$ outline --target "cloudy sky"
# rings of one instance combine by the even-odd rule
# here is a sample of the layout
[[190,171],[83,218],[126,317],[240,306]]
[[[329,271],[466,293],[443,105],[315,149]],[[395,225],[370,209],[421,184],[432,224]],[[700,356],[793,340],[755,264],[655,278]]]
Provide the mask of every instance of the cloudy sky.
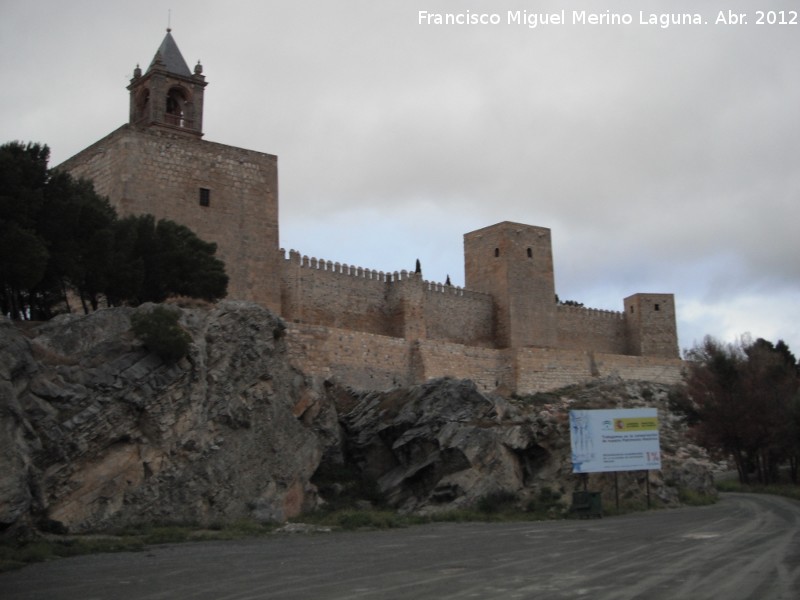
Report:
[[[636,292],[673,292],[676,296],[681,349],[709,334],[729,342],[744,334],[784,341],[800,356],[800,234],[800,25],[796,0],[677,0],[230,0],[226,2],[191,0],[0,0],[0,142],[18,140],[48,143],[54,166],[128,120],[128,82],[137,63],[148,66],[169,25],[189,66],[201,60],[208,83],[204,119],[205,139],[279,155],[281,245],[308,255],[385,271],[412,269],[418,257],[426,279],[463,284],[463,233],[506,220],[552,228],[557,294],[595,308],[622,310],[622,298]],[[700,11],[702,25],[641,24],[643,19]],[[540,13],[563,13],[567,22],[533,26],[508,21],[519,10],[532,21]],[[435,25],[441,12],[495,20],[496,24]],[[630,25],[573,23],[581,10],[607,19],[631,17]],[[742,24],[716,23],[719,12],[745,15]],[[782,19],[799,24],[757,24],[760,9],[765,21]],[[420,11],[434,14],[429,25]]]

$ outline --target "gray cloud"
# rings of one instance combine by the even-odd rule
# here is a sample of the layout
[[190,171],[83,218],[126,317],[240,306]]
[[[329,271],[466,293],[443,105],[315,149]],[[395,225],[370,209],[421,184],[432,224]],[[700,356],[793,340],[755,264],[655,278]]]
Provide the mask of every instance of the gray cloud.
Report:
[[[506,219],[552,227],[559,294],[605,308],[620,308],[622,296],[639,291],[675,291],[683,347],[706,334],[782,337],[800,354],[800,329],[791,313],[800,289],[800,237],[796,233],[800,195],[800,115],[799,26],[626,26],[419,26],[416,11],[596,10],[633,13],[700,11],[713,22],[718,10],[754,13],[756,7],[744,1],[581,1],[547,2],[426,0],[265,2],[173,2],[3,2],[0,42],[7,93],[0,100],[0,119],[7,138],[48,142],[58,163],[127,120],[127,82],[136,63],[148,64],[163,35],[167,9],[172,8],[173,33],[189,64],[201,58],[208,80],[205,127],[207,139],[279,154],[282,244],[306,253],[382,270],[410,268],[419,257],[428,278],[462,280],[461,235],[467,231]],[[796,2],[772,1],[764,9],[797,10]]]

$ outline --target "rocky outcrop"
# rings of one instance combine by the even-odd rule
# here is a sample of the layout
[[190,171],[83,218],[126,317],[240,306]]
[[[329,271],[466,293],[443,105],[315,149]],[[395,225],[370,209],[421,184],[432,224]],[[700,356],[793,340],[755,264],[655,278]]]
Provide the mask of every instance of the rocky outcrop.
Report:
[[[141,522],[223,522],[245,517],[280,521],[316,506],[319,497],[309,481],[325,449],[326,438],[313,431],[328,419],[330,431],[337,431],[334,413],[325,411],[301,374],[288,367],[285,356],[282,322],[263,309],[251,304],[226,302],[210,309],[180,309],[180,323],[193,337],[189,355],[172,365],[147,350],[130,332],[131,309],[102,310],[87,316],[66,315],[26,330],[27,335],[5,320],[0,327],[0,392],[2,399],[0,474],[0,523],[4,527],[24,522],[81,532]],[[147,305],[134,310],[151,310]]]
[[[568,421],[570,408],[659,407],[664,469],[650,474],[651,493],[667,506],[677,504],[681,487],[713,494],[709,463],[701,450],[689,443],[681,421],[669,413],[666,386],[611,380],[523,399],[482,394],[470,381],[443,379],[410,388],[358,393],[329,382],[316,383],[289,365],[284,323],[264,309],[249,303],[224,302],[211,307],[172,307],[191,340],[189,354],[176,362],[164,362],[131,332],[131,315],[152,310],[153,306],[101,310],[87,316],[65,315],[39,325],[0,322],[0,531],[29,526],[56,531],[95,531],[146,522],[223,523],[243,518],[280,522],[324,503],[316,484],[331,465],[344,464],[375,483],[386,503],[400,510],[420,513],[472,505],[493,494],[514,495],[522,505],[546,492],[568,504],[571,491],[583,484],[571,473]],[[646,483],[641,473],[619,476],[619,490],[623,498],[642,498]],[[613,478],[593,475],[588,484],[611,498]]]
[[[715,495],[710,463],[705,451],[689,442],[683,422],[669,411],[668,386],[627,381],[611,378],[590,385],[524,398],[507,398],[480,393],[471,381],[439,380],[409,389],[379,393],[353,394],[346,403],[339,399],[349,459],[374,479],[389,504],[403,511],[426,512],[474,505],[491,496],[517,497],[520,506],[528,506],[544,494],[566,509],[571,500],[571,492],[583,488],[584,480],[572,474],[568,414],[570,409],[658,407],[661,427],[662,470],[649,472],[650,496],[665,506],[678,506],[680,490],[689,489],[701,494]],[[624,502],[644,502],[648,485],[646,472],[617,474],[591,474],[585,484],[591,489],[602,493],[606,503],[615,502],[620,495]]]

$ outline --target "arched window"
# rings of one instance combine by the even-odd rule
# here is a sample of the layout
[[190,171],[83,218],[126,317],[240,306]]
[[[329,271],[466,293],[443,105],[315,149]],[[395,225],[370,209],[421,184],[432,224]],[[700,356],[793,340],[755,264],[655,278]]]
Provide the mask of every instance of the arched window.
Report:
[[500,251],[499,248],[495,248],[494,252],[494,256],[497,257],[501,256],[500,255]]
[[532,258],[532,248],[528,247],[527,250],[527,256],[528,258]]
[[148,117],[149,110],[150,92],[149,88],[143,88],[138,92],[136,99],[136,106],[135,121],[138,122],[144,120]]
[[168,124],[184,127],[191,126],[191,119],[188,113],[189,105],[189,99],[188,95],[184,89],[179,87],[174,87],[169,90],[166,100],[166,108],[165,119]]

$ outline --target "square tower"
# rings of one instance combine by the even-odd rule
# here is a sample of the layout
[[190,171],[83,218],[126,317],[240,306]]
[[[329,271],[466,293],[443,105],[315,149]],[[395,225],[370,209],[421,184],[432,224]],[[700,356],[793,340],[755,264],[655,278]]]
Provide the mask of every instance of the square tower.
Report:
[[120,215],[152,214],[158,219],[168,219],[188,227],[202,239],[217,244],[217,257],[223,261],[229,278],[228,298],[257,302],[279,313],[281,309],[277,156],[202,140],[205,79],[199,64],[190,72],[169,30],[145,74],[137,67],[128,89],[130,93],[130,121],[57,167],[75,177],[91,179],[98,193],[107,197]]
[[497,347],[555,346],[557,333],[554,272],[550,229],[510,222],[502,222],[464,235],[465,267],[465,288],[489,294],[493,297],[496,339]]
[[628,353],[635,356],[643,356],[667,358],[679,358],[674,294],[637,293],[624,299],[628,346]]

